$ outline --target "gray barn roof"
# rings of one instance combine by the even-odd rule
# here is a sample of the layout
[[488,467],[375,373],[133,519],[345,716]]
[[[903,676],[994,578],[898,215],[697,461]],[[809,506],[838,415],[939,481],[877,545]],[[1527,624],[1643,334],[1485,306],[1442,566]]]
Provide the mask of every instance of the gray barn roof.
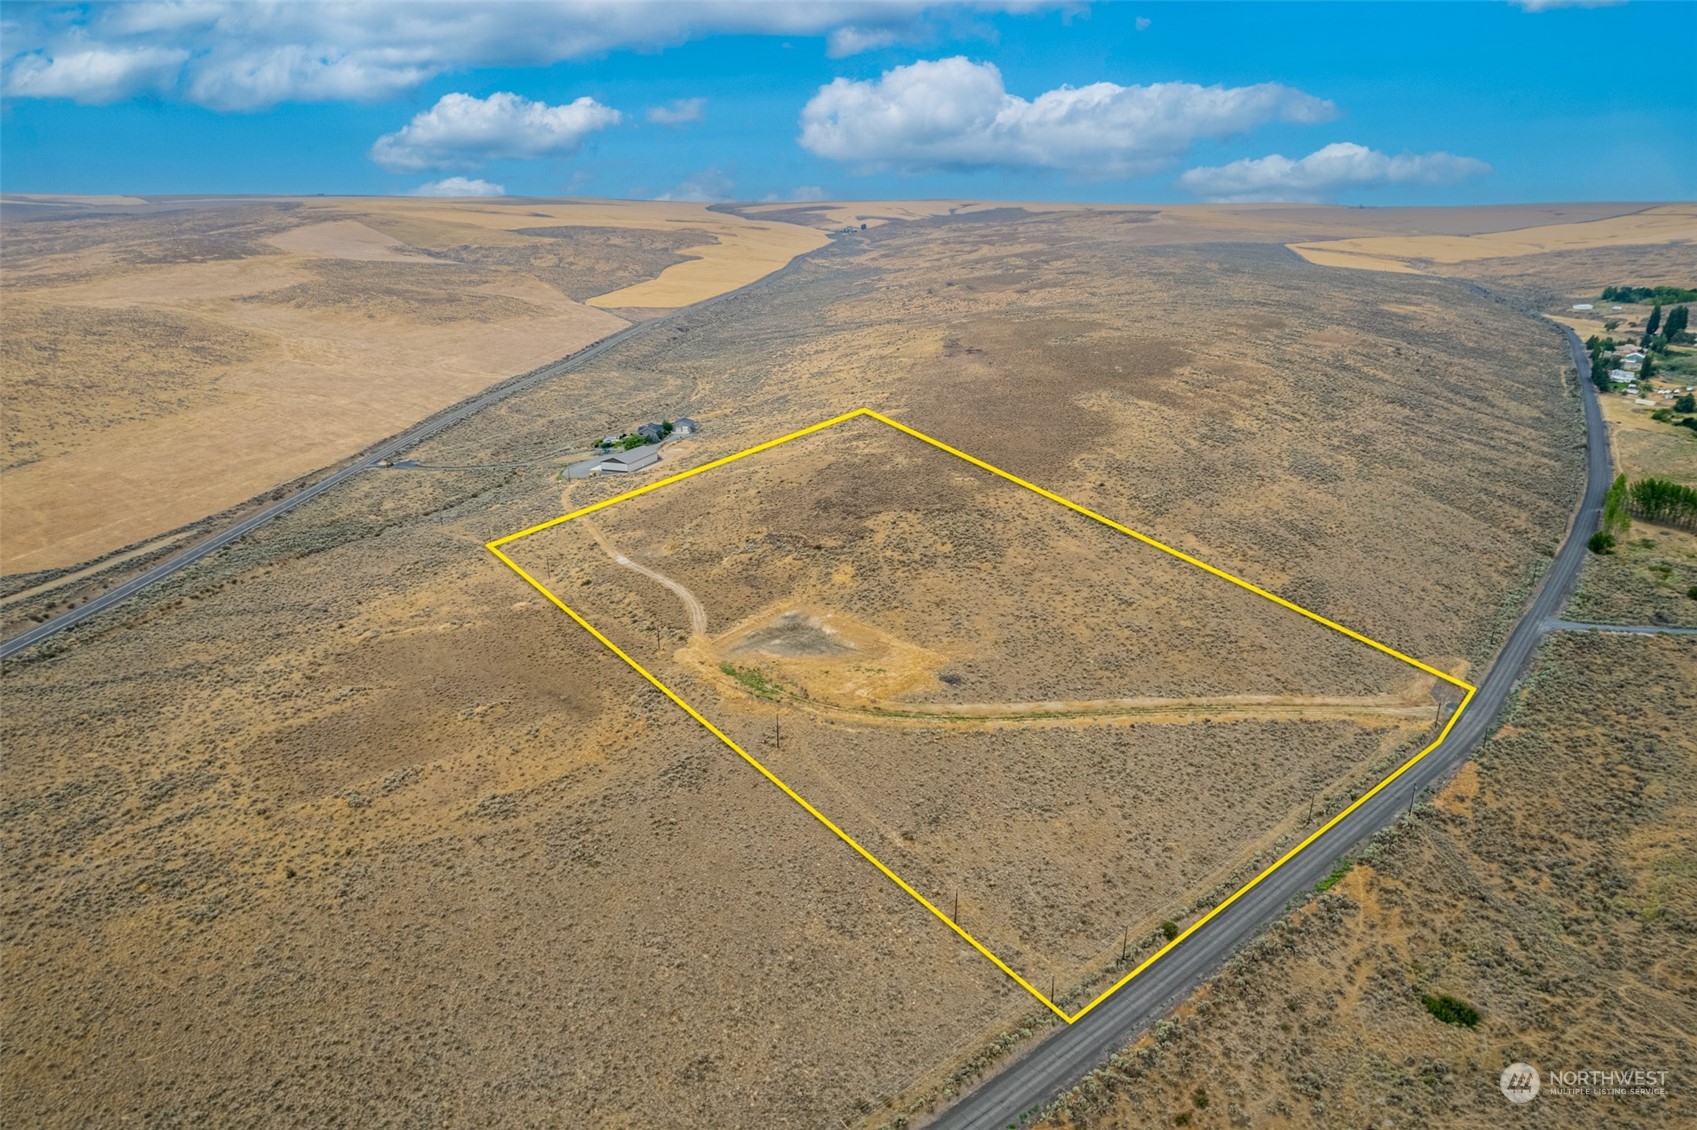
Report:
[[659,455],[659,447],[652,445],[643,445],[627,451],[615,452],[600,460],[600,465],[617,464],[627,467],[636,466],[644,466],[657,460]]

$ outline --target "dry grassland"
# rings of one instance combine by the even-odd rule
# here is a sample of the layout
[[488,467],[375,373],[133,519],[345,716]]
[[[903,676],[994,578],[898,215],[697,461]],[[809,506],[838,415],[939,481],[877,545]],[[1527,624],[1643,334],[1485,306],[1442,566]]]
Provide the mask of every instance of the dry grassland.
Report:
[[[507,571],[481,543],[561,512],[551,453],[642,420],[695,415],[704,434],[667,447],[662,469],[679,470],[865,403],[1437,665],[1462,672],[1490,654],[1578,494],[1577,403],[1562,341],[1550,327],[1441,279],[1323,271],[1269,244],[1161,244],[1154,222],[1097,214],[994,215],[872,230],[820,252],[748,297],[685,315],[577,371],[454,427],[413,453],[421,464],[473,468],[364,475],[3,672],[4,1041],[0,1101],[32,1125],[110,1124],[130,1117],[252,1125],[583,1120],[598,1126],[815,1126],[845,1119],[886,1121],[973,1069],[984,1042],[1034,1023],[1033,1001]],[[1261,830],[1316,782],[1376,754],[1375,737],[1345,718],[950,730],[919,744],[910,727],[820,719],[812,771],[867,801],[866,827],[913,831],[912,857],[941,883],[964,873],[962,828],[1024,796],[995,858],[1008,937],[1063,903],[1087,921],[1055,921],[1025,942],[1060,963],[1100,942],[1124,881],[1147,906],[1231,861],[1201,852],[1174,860],[1127,828],[1157,800],[1200,806],[1212,785],[1172,765],[1116,810],[1092,775],[1160,764],[1163,749],[1213,758],[1239,732],[1245,756],[1276,762],[1321,735],[1309,757],[1244,804]],[[701,539],[766,527],[800,536],[749,546],[750,561],[827,612],[948,659],[972,682],[930,688],[930,704],[1109,693],[1164,667],[1132,654],[1122,671],[1062,663],[1059,644],[1091,646],[1091,610],[1138,619],[1102,593],[1082,544],[1066,548],[1076,612],[1046,626],[986,608],[987,627],[1052,657],[1047,666],[979,662],[968,625],[875,568],[883,543],[942,570],[941,546],[894,506],[935,519],[956,554],[1039,554],[995,527],[954,530],[926,475],[890,497],[856,496],[853,477],[807,504],[844,544],[827,554],[821,532],[779,523],[811,479],[773,464],[753,515],[672,514]],[[689,577],[730,647],[766,640],[757,614],[785,598],[737,588],[738,571],[702,559]],[[582,552],[675,653],[684,606],[589,544]],[[1068,843],[1067,820],[1129,866],[1040,874],[1015,837]],[[881,623],[873,606],[825,604],[836,553],[910,610]],[[1159,694],[1292,691],[1194,662]],[[1353,696],[1376,690],[1315,657],[1322,687]],[[1052,797],[1046,744],[1078,738]],[[578,505],[634,484],[591,480],[569,488]],[[889,767],[889,795],[876,793],[852,763]],[[1212,615],[1208,600],[1164,606],[1148,584],[1150,610]],[[969,768],[996,756],[996,788],[981,794]],[[1471,362],[1488,348],[1502,357],[1486,381]],[[421,272],[438,266],[363,260],[361,266]],[[1014,519],[983,491],[982,514]]]
[[[880,424],[861,418],[634,500],[508,546],[514,557],[938,905],[959,905],[972,933],[1031,980],[1071,996],[1118,957],[1125,932],[1143,939],[1165,919],[1185,919],[1190,901],[1355,797],[1434,733],[1436,678]],[[691,629],[693,603],[618,564],[622,557],[681,585],[705,611],[706,632]]]
[[[1692,250],[1689,244],[1675,243],[1592,248],[1495,259],[1483,259],[1450,266],[1438,273],[1477,280],[1494,292],[1558,316],[1569,316],[1571,303],[1598,302],[1599,291],[1623,278],[1643,281],[1642,285],[1688,285],[1692,277]],[[1616,316],[1607,313],[1608,304],[1601,304],[1602,310],[1577,324],[1581,338],[1603,331],[1603,322]],[[1639,327],[1649,311],[1648,306],[1635,308]]]
[[1330,240],[1319,243],[1294,243],[1291,248],[1318,265],[1405,272],[1447,267],[1479,261],[1606,248],[1657,245],[1681,249],[1689,261],[1692,245],[1697,243],[1697,204],[1682,203],[1652,206],[1626,215],[1471,234],[1402,235]]
[[1600,399],[1616,471],[1627,474],[1629,478],[1658,477],[1697,486],[1697,433],[1653,419],[1652,414],[1657,408],[1667,407],[1667,401],[1656,400],[1653,407],[1638,406],[1628,396],[1606,395]]
[[832,229],[864,223],[869,229],[893,222],[956,218],[983,220],[989,214],[1023,213],[1030,215],[1137,215],[1166,229],[1186,228],[1187,242],[1233,241],[1278,242],[1325,239],[1334,240],[1394,234],[1403,238],[1433,235],[1470,236],[1536,227],[1577,224],[1632,215],[1645,210],[1641,203],[1593,203],[1459,207],[1393,207],[1361,209],[1305,204],[1123,205],[1056,202],[981,201],[964,199],[755,204],[735,207],[736,213]]
[[1583,622],[1697,627],[1697,601],[1689,597],[1690,590],[1697,585],[1697,537],[1687,532],[1635,522],[1632,530],[1610,554],[1588,557],[1569,614]]
[[316,199],[168,204],[9,202],[4,252],[6,543],[0,567],[10,574],[67,567],[215,513],[332,463],[490,384],[561,357],[628,324],[600,306],[666,307],[687,304],[760,278],[826,238],[812,229],[712,213],[699,205],[475,203]]
[[[1560,635],[1549,641],[1503,726],[1435,802],[1364,849],[1363,860],[1341,883],[1253,943],[1185,1007],[1065,1099],[1052,1127],[1184,1125],[1195,1127],[1430,1126],[1491,1128],[1531,1115],[1540,1127],[1688,1126],[1697,1115],[1697,1102],[1685,1080],[1697,1056],[1693,932],[1697,922],[1697,750],[1688,731],[1697,707],[1697,648],[1684,640]],[[1556,1094],[1549,1072],[1616,1069],[1667,1071],[1665,1096],[1591,1097]],[[1517,1060],[1543,1070],[1545,1091],[1525,1111],[1510,1106],[1498,1091],[1499,1073]],[[1483,1017],[1474,1029],[1442,1024],[1422,1008],[1426,994],[1447,994],[1474,1004]]]
[[657,235],[675,254],[674,260],[642,281],[615,284],[609,279],[600,292],[580,296],[591,306],[614,309],[665,309],[689,305],[755,281],[790,263],[796,256],[823,246],[828,238],[812,228],[776,220],[755,221],[701,204],[639,201],[481,201],[475,205],[449,205],[437,200],[386,200],[372,209],[377,226],[420,246],[437,247],[444,232],[477,231],[476,245],[522,247],[535,254],[534,237],[543,236],[569,241],[566,246],[594,255],[596,246],[653,246]]

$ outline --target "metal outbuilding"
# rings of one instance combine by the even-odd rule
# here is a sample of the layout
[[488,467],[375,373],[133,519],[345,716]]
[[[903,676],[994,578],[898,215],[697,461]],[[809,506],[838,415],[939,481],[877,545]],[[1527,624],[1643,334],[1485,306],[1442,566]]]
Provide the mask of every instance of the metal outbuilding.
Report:
[[641,470],[659,461],[659,448],[655,445],[643,445],[627,451],[615,452],[600,460],[595,469],[605,473],[629,473]]

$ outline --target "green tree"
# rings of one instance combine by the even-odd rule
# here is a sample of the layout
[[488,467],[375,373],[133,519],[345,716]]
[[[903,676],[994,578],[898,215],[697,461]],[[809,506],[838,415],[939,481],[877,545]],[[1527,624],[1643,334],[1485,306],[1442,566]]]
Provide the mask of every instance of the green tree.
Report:
[[1697,395],[1687,393],[1677,398],[1673,405],[1673,410],[1678,413],[1686,414],[1697,413]]
[[1602,515],[1602,529],[1605,534],[1624,536],[1630,528],[1630,520],[1627,476],[1618,473],[1605,497]]
[[1604,288],[1601,300],[1622,303],[1637,303],[1653,301],[1657,303],[1668,303],[1697,301],[1697,289],[1663,286],[1653,288],[1622,286]]
[[1633,511],[1639,518],[1660,524],[1697,527],[1697,490],[1668,480],[1651,477],[1639,480],[1631,485],[1629,494]]
[[1662,331],[1669,341],[1673,341],[1688,328],[1688,306],[1680,305],[1669,311]]
[[1611,390],[1611,384],[1608,374],[1609,370],[1607,360],[1604,356],[1600,345],[1591,348],[1589,356],[1590,379],[1596,388],[1601,392],[1607,392]]
[[1587,542],[1588,549],[1595,554],[1602,555],[1611,552],[1616,544],[1616,539],[1610,534],[1599,532],[1592,535]]
[[1645,337],[1649,338],[1655,335],[1661,323],[1662,317],[1662,306],[1658,304],[1653,307],[1645,328]]

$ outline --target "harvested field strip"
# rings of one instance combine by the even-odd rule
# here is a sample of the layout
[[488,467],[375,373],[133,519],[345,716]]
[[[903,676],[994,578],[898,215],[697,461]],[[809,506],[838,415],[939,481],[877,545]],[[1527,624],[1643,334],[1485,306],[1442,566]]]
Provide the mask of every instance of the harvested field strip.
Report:
[[[1390,785],[1444,741],[1477,692],[1472,685],[1275,594],[867,408],[863,407],[485,543],[488,550],[543,596],[852,849],[1038,1001],[1069,1025],[1081,1018],[1292,859],[1339,822]],[[859,417],[873,419],[1049,500],[1407,664],[1459,689],[1463,695],[1436,738],[1329,820],[1074,1013],[1069,1014],[1052,999],[1037,988],[783,780],[503,551],[505,545],[802,437]],[[598,537],[603,548],[618,561],[621,556]],[[668,584],[681,597],[688,590]],[[644,574],[661,579],[647,569]]]
[[1291,250],[1317,264],[1338,267],[1409,272],[1424,264],[1448,265],[1543,253],[1690,241],[1697,212],[1690,203],[1648,207],[1631,214],[1581,222],[1543,225],[1472,235],[1412,235],[1378,236],[1288,244]]

